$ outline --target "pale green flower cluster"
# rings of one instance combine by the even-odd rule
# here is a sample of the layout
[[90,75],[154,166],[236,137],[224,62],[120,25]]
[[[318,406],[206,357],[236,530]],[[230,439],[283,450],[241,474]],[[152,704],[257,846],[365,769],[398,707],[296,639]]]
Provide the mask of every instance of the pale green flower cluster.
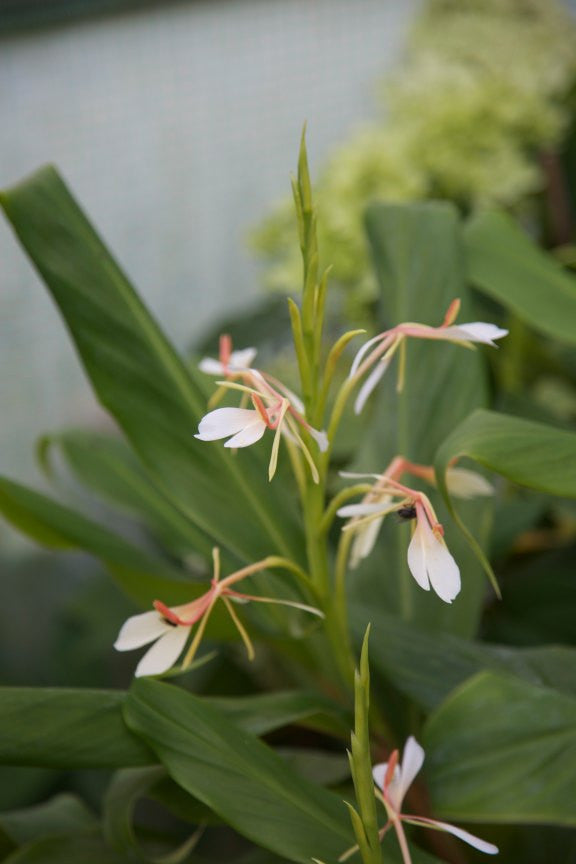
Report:
[[[538,155],[559,145],[570,118],[567,98],[576,78],[576,26],[570,14],[555,0],[429,0],[414,33],[404,65],[385,86],[386,118],[353,134],[332,156],[321,175],[317,187],[320,249],[338,281],[355,287],[355,299],[361,302],[374,291],[362,225],[366,205],[374,200],[403,201],[434,197],[454,200],[465,209],[486,204],[516,205],[544,185]],[[269,286],[292,290],[300,281],[299,254],[288,201],[263,224],[256,237],[255,246],[270,262],[267,279]]]

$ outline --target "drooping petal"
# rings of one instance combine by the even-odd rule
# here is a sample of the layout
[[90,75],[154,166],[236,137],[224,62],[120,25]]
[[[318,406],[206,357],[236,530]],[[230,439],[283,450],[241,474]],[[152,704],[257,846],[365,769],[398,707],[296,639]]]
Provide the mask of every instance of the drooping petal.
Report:
[[372,551],[375,545],[384,517],[381,517],[367,523],[355,533],[354,539],[352,544],[350,558],[350,565],[352,569],[355,569],[363,559],[367,557]]
[[372,769],[372,773],[375,785],[377,786],[380,791],[382,791],[384,785],[384,781],[386,774],[388,766],[387,762],[374,765]]
[[224,446],[228,448],[240,448],[248,446],[260,440],[264,434],[267,427],[265,422],[258,415],[254,420],[243,429],[227,441]]
[[424,590],[429,590],[431,584],[437,595],[445,602],[451,603],[460,591],[461,584],[459,568],[442,539],[435,534],[421,508],[417,505],[418,520],[415,531],[408,549],[408,563],[410,571],[417,582]]
[[508,334],[508,331],[490,323],[478,322],[472,322],[463,324],[450,326],[445,328],[439,328],[440,337],[449,341],[464,341],[487,344],[496,347],[494,340],[502,338]]
[[321,452],[326,452],[329,446],[329,440],[325,431],[316,429],[312,427],[308,427],[308,431],[317,443]]
[[448,469],[446,473],[446,481],[449,492],[457,497],[464,499],[468,499],[477,497],[494,495],[494,488],[487,479],[477,472],[464,468],[453,467]]
[[410,736],[407,740],[404,749],[399,773],[400,775],[398,785],[394,792],[395,797],[391,799],[400,811],[403,800],[408,790],[422,766],[425,756],[424,750],[414,737]]
[[498,854],[499,850],[497,846],[481,839],[471,833],[450,824],[431,819],[425,817],[411,816],[402,816],[402,821],[421,827],[425,827],[449,833],[457,837],[479,851],[493,855]]
[[140,660],[135,672],[136,677],[161,674],[172,667],[181,653],[190,633],[190,628],[183,626],[169,626],[169,630],[162,635]]
[[380,360],[368,376],[360,389],[354,404],[354,410],[357,415],[361,413],[367,400],[388,368],[389,362],[386,360]]
[[131,617],[124,623],[114,644],[114,648],[119,651],[127,651],[139,648],[155,640],[173,628],[156,610],[139,614]]
[[198,432],[195,436],[198,440],[209,441],[218,440],[242,431],[246,427],[250,425],[257,419],[261,419],[259,413],[253,409],[225,407],[210,412],[201,419]]
[[387,334],[383,333],[376,336],[366,342],[358,351],[355,356],[350,370],[349,377],[353,377],[357,371],[362,361],[369,350],[372,346],[386,338]]

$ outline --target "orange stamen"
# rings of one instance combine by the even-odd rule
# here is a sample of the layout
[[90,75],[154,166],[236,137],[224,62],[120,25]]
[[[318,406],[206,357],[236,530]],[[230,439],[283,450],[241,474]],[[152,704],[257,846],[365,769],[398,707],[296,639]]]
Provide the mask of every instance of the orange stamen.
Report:
[[443,321],[441,325],[441,329],[447,327],[453,324],[458,315],[460,310],[461,302],[459,298],[455,298],[450,304],[447,310]]
[[227,371],[232,351],[232,341],[229,334],[221,334],[219,342],[219,358],[223,368]]
[[383,793],[386,794],[387,790],[390,785],[394,776],[395,770],[398,763],[399,757],[399,752],[396,748],[392,753],[388,762],[386,773],[384,778],[383,789]]
[[181,623],[179,616],[175,613],[161,601],[155,599],[152,604],[158,613],[169,622],[176,625]]

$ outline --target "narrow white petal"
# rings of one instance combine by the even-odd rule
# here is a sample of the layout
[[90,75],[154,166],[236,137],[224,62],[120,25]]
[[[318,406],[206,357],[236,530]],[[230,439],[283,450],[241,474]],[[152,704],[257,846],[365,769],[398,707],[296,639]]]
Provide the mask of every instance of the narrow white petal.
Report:
[[426,558],[427,554],[426,536],[424,532],[423,524],[426,518],[419,518],[408,549],[407,555],[408,565],[412,575],[420,587],[427,591],[430,589],[430,585],[427,570]]
[[209,413],[202,418],[199,424],[199,430],[195,437],[204,441],[208,441],[217,440],[238,433],[257,419],[261,419],[259,413],[252,409],[234,408],[230,407],[217,409]]
[[233,351],[230,356],[228,367],[233,371],[241,371],[249,368],[251,365],[257,354],[257,349],[250,347],[249,348]]
[[349,377],[352,377],[356,372],[366,354],[372,346],[384,338],[384,334],[379,334],[368,341],[361,347],[355,356],[350,370]]
[[380,763],[374,766],[373,765],[372,773],[374,781],[379,790],[382,791],[386,774],[388,763]]
[[432,587],[436,593],[444,602],[451,603],[460,591],[461,583],[459,568],[444,542],[435,536],[430,528],[431,539],[427,554],[427,564],[428,574]]
[[495,325],[489,323],[479,322],[473,322],[452,326],[445,328],[441,328],[442,337],[451,341],[467,341],[494,345],[494,340],[502,338],[508,334],[507,330],[499,328]]
[[155,640],[172,628],[158,612],[154,610],[139,614],[131,617],[124,623],[114,644],[114,648],[119,651],[129,651],[143,646]]
[[448,488],[451,494],[463,499],[467,499],[476,497],[493,495],[495,490],[488,480],[478,473],[468,469],[454,467],[456,468],[449,468],[446,473],[446,480]]
[[355,534],[354,540],[352,544],[350,562],[351,569],[355,569],[362,560],[367,557],[372,551],[376,542],[383,520],[383,518],[379,518],[367,523],[359,530]]
[[377,365],[366,379],[361,387],[355,402],[354,408],[355,414],[360,414],[367,400],[383,376],[389,365],[388,361],[379,361]]
[[400,779],[397,792],[398,796],[397,805],[398,809],[401,809],[402,803],[408,789],[421,769],[425,756],[424,750],[414,737],[410,736],[407,740],[404,748],[400,770]]
[[374,479],[378,480],[382,479],[383,475],[379,474],[371,473],[361,473],[341,471],[339,474],[342,478],[349,479]]
[[389,499],[372,503],[364,502],[343,506],[337,510],[337,515],[346,518],[360,517],[374,514],[386,509],[389,505],[390,501]]
[[223,365],[218,361],[212,358],[206,357],[201,360],[199,364],[199,369],[207,374],[214,375],[224,375],[224,370]]
[[190,633],[190,627],[169,625],[169,632],[164,633],[140,660],[135,673],[136,677],[161,674],[173,666],[182,651]]
[[264,421],[258,416],[255,420],[227,441],[224,446],[228,448],[239,448],[248,446],[260,440],[264,434],[267,427]]
[[312,427],[309,427],[308,430],[310,434],[314,439],[317,443],[321,452],[326,452],[329,446],[329,440],[325,431],[321,430],[319,431]]
[[464,830],[450,824],[422,817],[414,817],[410,816],[402,820],[412,824],[437,830],[452,834],[478,850],[487,854],[496,855],[499,851],[498,847]]

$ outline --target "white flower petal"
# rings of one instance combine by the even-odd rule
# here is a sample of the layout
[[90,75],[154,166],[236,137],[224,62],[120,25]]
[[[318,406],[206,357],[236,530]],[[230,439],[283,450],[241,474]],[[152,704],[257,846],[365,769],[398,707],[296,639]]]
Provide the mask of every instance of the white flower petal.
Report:
[[410,543],[408,549],[407,555],[408,565],[412,575],[420,587],[427,591],[430,590],[430,586],[427,569],[427,546],[426,542],[427,538],[423,526],[425,519],[419,518]]
[[389,505],[390,499],[386,500],[382,500],[374,503],[362,502],[344,506],[338,509],[337,515],[346,518],[360,517],[374,514],[386,509]]
[[339,474],[342,478],[349,479],[374,479],[378,480],[382,479],[383,475],[374,473],[361,473],[341,471]]
[[255,420],[227,441],[224,446],[228,448],[239,448],[248,446],[260,440],[264,434],[267,427],[264,421],[258,416]]
[[465,341],[482,343],[494,346],[494,340],[502,338],[508,334],[507,330],[499,328],[495,325],[489,323],[479,322],[472,322],[439,329],[439,331],[443,334],[441,338],[448,339],[448,341]]
[[321,452],[326,452],[329,446],[329,440],[325,431],[321,430],[319,431],[312,427],[307,427],[310,434],[317,443]]
[[381,792],[382,791],[386,774],[388,763],[380,763],[374,766],[373,765],[372,774],[375,784]]
[[139,614],[131,617],[124,623],[114,644],[114,648],[119,651],[127,651],[139,648],[155,640],[172,628],[158,612],[154,610]]
[[446,476],[447,487],[451,494],[463,499],[467,499],[476,497],[493,495],[495,490],[488,480],[478,473],[468,469],[455,467],[447,469]]
[[414,737],[410,736],[407,740],[404,748],[400,770],[400,777],[396,793],[398,797],[394,802],[400,811],[402,803],[408,789],[421,769],[425,756],[424,750]]
[[206,357],[201,360],[198,368],[203,372],[207,374],[214,375],[224,375],[224,369],[222,363],[212,358]]
[[359,530],[355,534],[354,540],[351,548],[350,565],[352,569],[355,569],[361,561],[371,553],[375,544],[383,521],[383,517],[367,523]]
[[354,405],[354,410],[357,415],[360,414],[367,400],[388,368],[389,361],[379,361],[378,363],[364,382],[359,392]]
[[497,846],[482,839],[464,830],[450,824],[423,817],[410,816],[402,820],[418,826],[431,828],[449,833],[457,837],[478,850],[487,854],[498,854],[499,850]]
[[459,568],[443,541],[434,534],[425,516],[418,517],[418,523],[408,550],[408,564],[412,574],[419,585],[428,591],[431,584],[436,594],[445,602],[451,603],[460,591],[461,584]]
[[360,365],[365,355],[371,347],[384,338],[384,334],[379,334],[368,341],[361,347],[355,356],[348,377],[353,377]]
[[242,371],[248,369],[251,365],[257,354],[257,349],[250,347],[249,348],[238,350],[231,353],[228,365],[228,368],[233,371]]
[[199,424],[199,430],[195,437],[200,440],[207,441],[211,441],[221,439],[239,432],[252,423],[257,419],[261,419],[259,413],[252,409],[234,408],[230,407],[217,409],[209,413],[202,418]]
[[190,627],[169,625],[169,632],[164,633],[140,660],[135,672],[136,677],[161,674],[173,666],[182,651],[190,633]]

